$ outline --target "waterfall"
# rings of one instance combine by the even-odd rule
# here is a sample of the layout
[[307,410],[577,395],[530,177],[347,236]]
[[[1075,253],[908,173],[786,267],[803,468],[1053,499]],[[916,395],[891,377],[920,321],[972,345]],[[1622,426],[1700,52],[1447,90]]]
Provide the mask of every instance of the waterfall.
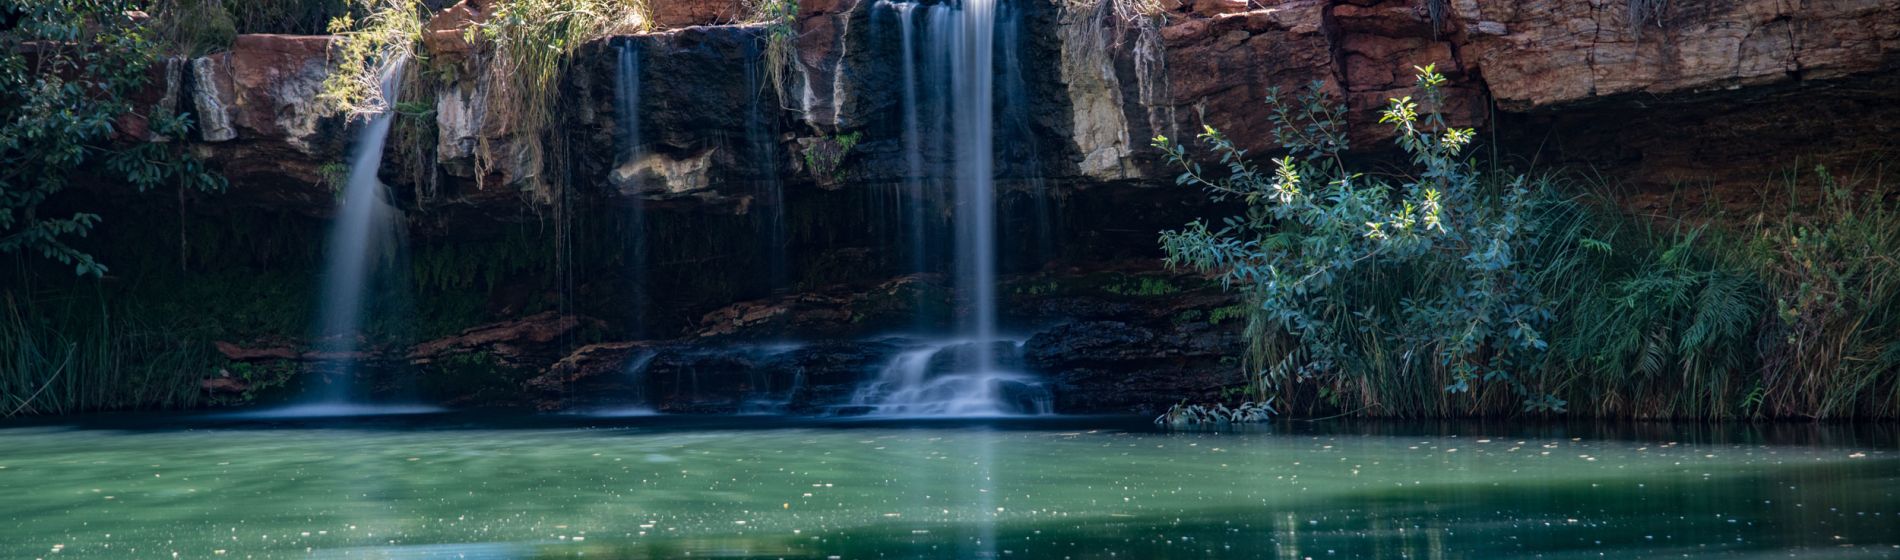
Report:
[[755,163],[754,178],[762,211],[758,215],[767,272],[766,280],[772,290],[786,288],[790,283],[790,275],[787,259],[787,235],[785,219],[786,212],[783,185],[779,173],[778,141],[768,120],[767,108],[764,103],[765,92],[772,86],[765,81],[763,58],[765,54],[762,41],[769,40],[762,34],[759,43],[750,44],[746,64],[746,76],[749,93],[745,135],[747,149]]
[[407,57],[394,59],[380,76],[379,93],[386,110],[370,117],[353,144],[348,177],[328,241],[318,311],[318,354],[321,366],[335,380],[310,403],[251,413],[240,413],[236,416],[260,418],[288,418],[419,413],[437,411],[433,407],[359,404],[352,388],[360,359],[358,338],[362,333],[364,312],[372,298],[369,287],[376,276],[377,261],[395,254],[402,244],[402,212],[391,203],[385,186],[378,177],[386,140],[395,116],[393,106],[399,96],[399,87]]
[[927,214],[925,203],[922,134],[919,111],[914,23],[914,14],[918,4],[912,3],[894,4],[900,26],[903,90],[903,144],[905,168],[902,195],[904,203],[900,218],[908,235],[909,255],[909,272],[923,272],[926,267],[925,243]]
[[[997,256],[995,109],[997,0],[965,0],[954,7],[900,3],[887,5],[896,13],[903,59],[904,188],[914,261],[921,271],[926,240],[926,176],[948,176],[953,208],[954,285],[968,311],[956,340],[935,342],[901,353],[853,396],[852,406],[876,414],[916,416],[981,416],[1049,412],[1048,393],[1034,378],[998,362],[997,347],[1015,348],[999,340],[996,315]],[[948,137],[926,139],[921,124],[926,106],[919,76],[948,76],[930,83],[931,132],[949,130]],[[923,153],[927,150],[948,151],[951,167],[926,173]],[[919,41],[913,13],[925,9],[926,26]],[[926,64],[924,73],[917,70],[918,63]]]
[[[355,373],[367,288],[376,259],[394,249],[400,234],[401,212],[388,201],[386,188],[378,177],[386,139],[395,115],[393,109],[387,109],[369,118],[355,141],[348,175],[338,212],[329,237],[319,312],[321,355],[326,357],[326,364],[339,381],[330,385],[322,400],[336,403],[351,400],[351,382]],[[400,59],[387,66],[380,83],[380,94],[386,105],[393,105],[399,94],[399,86],[406,59]]]
[[[960,7],[956,28],[950,39],[952,100],[955,119],[954,134],[957,265],[957,288],[971,310],[964,330],[980,342],[995,339],[995,223],[993,110],[993,37],[995,25],[995,0],[966,0]],[[979,351],[976,367],[986,369],[994,366],[994,357],[985,349]]]
[[[614,91],[616,123],[618,130],[617,143],[621,151],[621,168],[637,170],[625,178],[622,189],[628,192],[629,209],[627,219],[630,281],[634,305],[631,311],[631,332],[636,337],[645,336],[646,318],[645,308],[648,304],[647,275],[648,254],[643,185],[637,166],[644,156],[640,124],[640,59],[637,44],[630,40],[623,39],[615,43],[616,57],[615,87]],[[631,408],[619,410],[620,415],[652,413],[645,391],[647,367],[656,354],[648,352],[627,367],[628,382],[633,389],[630,399]]]
[[591,416],[612,417],[648,416],[659,414],[650,406],[646,393],[648,381],[648,370],[659,354],[656,350],[646,350],[635,355],[628,363],[626,367],[627,380],[626,401],[634,404],[598,410],[586,413]]
[[633,171],[620,175],[621,188],[630,207],[627,216],[628,244],[630,269],[628,273],[634,308],[631,312],[631,333],[637,338],[645,335],[647,297],[647,260],[648,255],[646,225],[642,179],[638,166],[644,156],[640,124],[640,60],[637,44],[630,40],[622,39],[614,43],[617,57],[614,94],[617,131],[617,143],[621,151],[620,169]]

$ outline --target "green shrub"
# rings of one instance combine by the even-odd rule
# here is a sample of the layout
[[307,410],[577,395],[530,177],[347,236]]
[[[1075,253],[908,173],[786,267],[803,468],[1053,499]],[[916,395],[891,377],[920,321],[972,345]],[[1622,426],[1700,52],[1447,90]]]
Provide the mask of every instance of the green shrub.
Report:
[[160,0],[152,4],[151,13],[156,23],[159,46],[170,53],[191,56],[198,56],[215,51],[229,49],[238,33],[237,24],[221,0]]
[[[15,27],[0,35],[0,254],[33,253],[70,266],[81,276],[102,276],[106,266],[66,243],[69,238],[86,236],[100,222],[99,215],[83,211],[58,215],[42,205],[83,171],[104,164],[104,178],[122,180],[142,192],[163,186],[212,191],[224,189],[223,179],[207,171],[181,144],[138,141],[114,144],[112,139],[120,118],[140,108],[132,105],[128,98],[147,84],[147,68],[156,61],[150,32],[128,15],[133,5],[123,0],[46,0],[0,8],[0,20],[11,18]],[[189,115],[143,114],[153,132],[163,136],[183,138],[192,122]]]
[[839,182],[846,179],[842,164],[861,139],[861,131],[826,138],[822,136],[806,148],[803,155],[807,168],[816,180],[831,183]]
[[1815,169],[1819,198],[1811,207],[1795,208],[1775,222],[1759,216],[1744,232],[1748,244],[1740,250],[1769,287],[1775,318],[1763,333],[1764,413],[1769,415],[1827,417],[1860,416],[1890,417],[1900,413],[1900,384],[1894,377],[1900,370],[1900,239],[1900,210],[1888,191],[1880,187],[1861,193],[1842,183],[1823,166]]
[[[1449,416],[1529,412],[1652,418],[1807,417],[1894,417],[1900,408],[1900,258],[1900,207],[1880,188],[1855,190],[1818,168],[1818,188],[1790,186],[1789,207],[1781,216],[1763,212],[1742,224],[1727,216],[1702,216],[1701,225],[1629,217],[1560,193],[1571,188],[1552,178],[1484,178],[1457,154],[1472,135],[1417,107],[1436,107],[1433,91],[1440,80],[1429,68],[1420,69],[1424,103],[1396,98],[1383,114],[1414,166],[1408,175],[1376,176],[1350,172],[1338,154],[1346,148],[1340,110],[1315,93],[1294,104],[1276,103],[1271,117],[1289,154],[1264,171],[1245,163],[1245,153],[1210,128],[1202,137],[1228,169],[1223,177],[1208,176],[1177,144],[1157,138],[1170,160],[1188,169],[1179,182],[1203,186],[1217,198],[1239,198],[1249,210],[1214,230],[1202,221],[1161,235],[1169,264],[1215,274],[1247,300],[1249,350],[1242,361],[1254,402],[1277,398],[1285,407],[1391,416]],[[1802,191],[1819,192],[1813,203],[1798,203]],[[1217,308],[1209,322],[1226,319],[1230,312]]]
[[772,88],[780,100],[789,99],[788,93],[796,63],[798,31],[796,27],[799,8],[798,0],[748,0],[745,22],[765,25],[763,62],[766,73],[764,85]]
[[[1289,152],[1268,171],[1246,161],[1246,153],[1211,127],[1200,136],[1227,168],[1225,176],[1211,177],[1178,145],[1161,136],[1155,142],[1170,160],[1186,169],[1177,182],[1203,186],[1217,199],[1238,198],[1249,206],[1247,215],[1229,218],[1217,230],[1200,221],[1160,236],[1169,265],[1218,274],[1224,286],[1241,291],[1254,306],[1249,329],[1256,340],[1276,342],[1256,346],[1249,366],[1267,387],[1316,378],[1335,391],[1356,376],[1428,371],[1442,373],[1443,391],[1471,393],[1488,384],[1506,385],[1528,410],[1563,410],[1564,403],[1514,374],[1541,360],[1548,343],[1543,331],[1553,318],[1550,299],[1535,281],[1534,272],[1571,257],[1568,251],[1549,251],[1542,245],[1566,241],[1551,237],[1549,227],[1571,211],[1570,203],[1522,176],[1501,184],[1484,182],[1461,153],[1475,135],[1472,130],[1449,127],[1437,112],[1420,113],[1420,102],[1409,97],[1393,100],[1381,119],[1395,128],[1397,143],[1412,159],[1414,174],[1391,179],[1350,171],[1341,156],[1347,145],[1340,107],[1330,105],[1317,87],[1297,103],[1281,103],[1277,91],[1270,95],[1277,138]],[[1418,82],[1427,107],[1436,107],[1443,77],[1428,67],[1420,69]]]

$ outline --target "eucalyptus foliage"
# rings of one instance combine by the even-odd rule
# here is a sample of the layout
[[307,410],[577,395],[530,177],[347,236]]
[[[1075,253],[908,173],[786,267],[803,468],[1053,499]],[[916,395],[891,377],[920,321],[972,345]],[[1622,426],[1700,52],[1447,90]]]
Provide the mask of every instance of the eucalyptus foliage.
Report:
[[1429,66],[1417,69],[1421,99],[1393,98],[1381,117],[1413,164],[1409,175],[1383,176],[1352,171],[1341,156],[1348,146],[1343,107],[1329,103],[1318,84],[1294,103],[1273,92],[1269,96],[1276,138],[1287,153],[1265,170],[1249,162],[1246,152],[1210,126],[1199,137],[1225,168],[1223,176],[1210,174],[1180,145],[1163,136],[1153,140],[1171,162],[1185,169],[1176,183],[1203,187],[1217,200],[1236,199],[1247,204],[1246,215],[1227,218],[1217,227],[1200,220],[1160,235],[1169,265],[1218,275],[1224,285],[1245,295],[1252,306],[1252,335],[1258,339],[1286,339],[1289,345],[1257,344],[1250,364],[1256,385],[1271,388],[1293,380],[1336,379],[1386,370],[1443,372],[1444,391],[1464,394],[1491,383],[1509,386],[1527,409],[1561,411],[1566,404],[1513,374],[1536,366],[1548,347],[1544,332],[1555,314],[1533,277],[1540,264],[1530,261],[1545,237],[1541,218],[1562,202],[1520,176],[1497,187],[1487,185],[1464,152],[1474,138],[1473,129],[1449,127],[1437,108],[1444,77]]
[[[221,191],[226,183],[178,146],[127,138],[112,142],[121,118],[137,110],[128,99],[144,86],[157,49],[127,0],[43,0],[0,7],[0,20],[14,20],[14,27],[0,34],[0,253],[34,253],[72,267],[79,276],[100,276],[107,267],[68,243],[71,238],[86,236],[101,220],[91,212],[51,212],[44,204],[82,176],[130,184],[140,192],[172,183],[183,189]],[[173,115],[162,111],[144,116],[157,137],[181,138],[192,124],[189,115]]]

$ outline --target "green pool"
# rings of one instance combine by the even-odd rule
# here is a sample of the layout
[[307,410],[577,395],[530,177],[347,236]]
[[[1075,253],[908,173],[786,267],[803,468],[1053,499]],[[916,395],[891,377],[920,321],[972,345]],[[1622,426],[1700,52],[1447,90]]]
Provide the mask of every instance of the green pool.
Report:
[[1756,431],[1571,429],[1366,425],[1284,425],[1238,433],[1162,433],[1118,418],[998,423],[849,422],[753,417],[710,419],[493,418],[466,414],[394,420],[287,424],[222,422],[195,417],[123,417],[75,423],[0,425],[0,558],[1421,558],[1900,557],[1900,457],[1889,432],[1802,430],[1795,436],[1768,437]]

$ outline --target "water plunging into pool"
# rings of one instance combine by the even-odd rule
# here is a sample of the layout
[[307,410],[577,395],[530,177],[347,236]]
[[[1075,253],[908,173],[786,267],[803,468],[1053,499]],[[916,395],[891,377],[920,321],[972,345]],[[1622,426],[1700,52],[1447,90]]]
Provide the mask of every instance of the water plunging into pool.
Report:
[[394,107],[407,57],[391,62],[381,77],[379,94],[386,107],[384,111],[370,117],[360,131],[352,149],[349,172],[329,238],[318,312],[318,364],[332,381],[315,394],[314,402],[244,414],[259,417],[311,417],[422,413],[440,410],[433,407],[408,405],[380,405],[358,402],[352,383],[359,366],[364,312],[373,298],[368,287],[375,281],[379,261],[396,253],[402,239],[402,212],[391,203],[385,186],[378,177],[386,139],[395,116]]
[[[896,14],[903,51],[904,142],[907,206],[916,207],[912,253],[920,255],[923,249],[923,152],[918,76],[944,73],[918,73],[916,51],[943,54],[949,82],[941,92],[950,132],[947,144],[954,165],[949,171],[953,207],[954,285],[967,312],[957,326],[958,340],[936,342],[901,354],[859,390],[852,403],[876,414],[948,416],[1031,414],[1048,412],[1046,391],[1031,376],[1001,366],[994,352],[998,341],[995,294],[997,268],[995,169],[995,31],[998,25],[997,0],[966,0],[954,7],[883,3]],[[914,39],[913,12],[926,9],[928,22],[921,42]]]

